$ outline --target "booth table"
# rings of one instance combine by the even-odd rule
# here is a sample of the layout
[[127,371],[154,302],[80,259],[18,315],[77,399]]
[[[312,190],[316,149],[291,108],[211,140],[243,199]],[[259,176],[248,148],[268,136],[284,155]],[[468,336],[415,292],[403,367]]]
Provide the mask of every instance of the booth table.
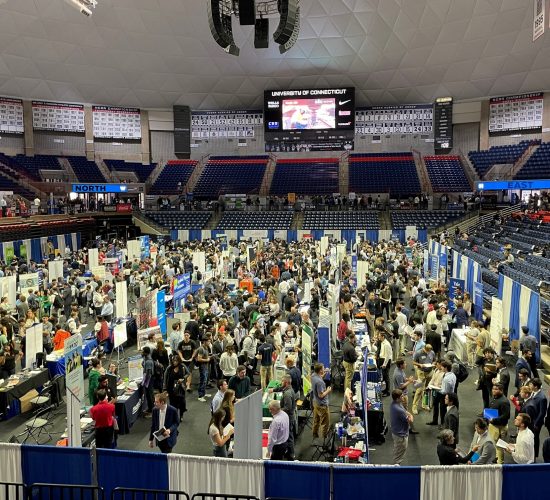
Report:
[[[56,375],[65,375],[65,359],[62,351],[56,351],[46,357],[46,365],[52,378]],[[92,352],[98,346],[95,336],[89,339],[83,340],[83,358],[90,357]],[[83,364],[85,369],[87,368],[89,361],[84,358]]]
[[131,428],[139,416],[141,411],[141,400],[140,391],[138,390],[131,392],[126,392],[119,396],[117,398],[115,405],[115,410],[118,421],[119,429],[118,433],[121,435],[129,433]]
[[[19,413],[19,405],[18,400],[23,396],[33,389],[37,389],[41,387],[50,380],[50,375],[48,369],[42,368],[32,373],[28,376],[25,376],[21,373],[18,374],[19,378],[19,382],[12,387],[7,388],[9,380],[6,380],[0,387],[0,414],[1,418],[6,419],[10,418]],[[17,402],[17,412],[14,408],[10,408],[16,400]]]
[[448,349],[453,351],[462,362],[467,363],[468,359],[467,350],[467,342],[466,333],[469,329],[454,329],[452,330],[449,344]]

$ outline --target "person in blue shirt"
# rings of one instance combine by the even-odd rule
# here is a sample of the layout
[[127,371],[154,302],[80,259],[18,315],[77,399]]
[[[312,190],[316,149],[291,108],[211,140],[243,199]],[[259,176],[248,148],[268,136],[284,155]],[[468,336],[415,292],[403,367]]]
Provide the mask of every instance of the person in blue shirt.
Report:
[[404,405],[406,400],[403,394],[403,391],[399,389],[394,389],[392,392],[392,403],[390,409],[390,424],[393,440],[393,464],[400,465],[404,457],[407,450],[410,425],[413,421],[413,416],[405,409]]
[[463,303],[460,299],[456,304],[456,308],[452,316],[453,321],[455,322],[458,328],[463,328],[469,325],[469,315],[463,307]]

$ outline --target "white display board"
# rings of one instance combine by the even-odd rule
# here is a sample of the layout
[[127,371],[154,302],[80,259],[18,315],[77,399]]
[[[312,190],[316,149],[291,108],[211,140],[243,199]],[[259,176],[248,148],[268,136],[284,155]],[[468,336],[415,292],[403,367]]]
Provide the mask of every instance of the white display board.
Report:
[[116,324],[113,331],[114,343],[114,347],[115,349],[127,341],[127,330],[126,326],[127,322],[123,321],[122,323]]
[[21,99],[16,99],[0,97],[0,132],[20,134],[24,133],[23,110],[23,103]]
[[234,458],[239,459],[245,459],[260,460],[262,457],[262,418],[263,414],[262,405],[262,391],[257,391],[249,396],[238,401],[235,405],[234,442],[235,442],[234,453]]
[[43,323],[37,323],[31,327],[26,329],[25,334],[25,359],[26,367],[32,368],[34,363],[36,362],[36,355],[43,352]]
[[141,258],[141,244],[140,240],[129,240],[127,243],[127,258],[129,262],[133,262],[136,259],[140,260]]
[[129,108],[105,106],[92,106],[93,122],[93,131],[94,137],[99,138],[139,139],[141,139],[141,114],[139,108]]
[[39,280],[39,273],[30,273],[28,274],[23,274],[19,275],[19,288],[20,292],[26,296],[28,296],[28,290],[38,291],[39,285],[38,286]]
[[126,281],[117,281],[115,285],[115,307],[116,317],[120,318],[128,316],[128,306],[127,285]]
[[193,255],[193,268],[198,267],[198,270],[204,275],[206,271],[206,267],[205,252],[194,252]]
[[129,369],[128,376],[129,380],[132,381],[140,379],[143,377],[143,370],[142,366],[143,358],[140,354],[128,357],[128,371]]
[[101,280],[104,280],[106,276],[106,270],[104,265],[99,265],[101,266],[95,266],[90,268],[90,270],[93,276],[96,277]]
[[88,250],[88,269],[92,270],[91,269],[98,266],[99,264],[99,253],[97,248],[93,248]]
[[492,296],[491,314],[490,333],[490,339],[491,347],[497,352],[501,352],[502,338],[501,332],[503,327],[503,307],[502,300]]
[[33,128],[37,130],[48,130],[83,133],[85,131],[84,112],[84,106],[77,104],[70,104],[39,101],[32,101],[32,110]]
[[63,278],[63,260],[55,260],[51,261],[48,261],[48,271],[50,283],[53,279]]
[[8,303],[14,305],[16,302],[16,275],[11,275],[13,276],[8,276],[0,278],[0,297],[8,297]]

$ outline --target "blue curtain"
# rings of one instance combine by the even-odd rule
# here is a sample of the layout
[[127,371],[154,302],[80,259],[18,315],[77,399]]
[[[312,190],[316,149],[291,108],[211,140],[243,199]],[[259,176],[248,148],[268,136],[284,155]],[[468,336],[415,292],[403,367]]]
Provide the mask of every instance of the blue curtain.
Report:
[[237,241],[241,241],[239,240],[243,239],[244,234],[244,230],[237,230]]
[[529,328],[529,332],[536,337],[538,342],[538,346],[536,356],[537,362],[541,361],[540,360],[540,295],[532,291],[530,297],[529,312],[527,324]]
[[200,229],[190,229],[189,232],[189,241],[193,241],[196,240],[201,241],[202,237],[202,234]]
[[269,235],[267,236],[270,241],[273,241],[275,237],[275,230],[272,229],[268,229],[267,234]]
[[81,239],[82,237],[80,232],[77,232],[76,235],[77,244],[77,248],[80,249],[82,248]]
[[428,230],[426,229],[418,229],[418,241],[422,243],[424,243],[428,241]]
[[[72,238],[71,233],[69,233],[64,235],[65,240],[65,244],[68,248],[72,249],[73,245],[72,244]],[[76,250],[75,248],[74,250]]]
[[41,263],[43,259],[42,255],[42,251],[40,239],[36,238],[31,240],[31,259],[37,263]]
[[297,241],[298,235],[297,230],[288,230],[287,233],[287,242],[293,242]]
[[164,454],[101,449],[97,449],[97,471],[98,485],[104,489],[106,498],[110,498],[112,489],[120,487],[145,488],[163,490],[167,490],[169,485],[167,458]]
[[216,239],[218,235],[222,235],[226,233],[225,232],[224,230],[212,230],[211,233],[211,237],[212,239]]
[[[79,448],[44,446],[38,446],[22,445],[22,460],[23,482],[28,485],[35,483],[44,483],[90,485],[92,484],[92,470],[91,453],[89,448]],[[70,463],[70,467],[65,466]],[[117,474],[112,474],[114,478]],[[113,467],[112,472],[116,471]]]
[[341,230],[341,238],[347,242],[347,250],[351,250],[352,247],[356,240],[356,230],[348,230],[345,229]]
[[499,274],[498,290],[497,297],[498,298],[501,300],[502,300],[503,292],[504,276],[501,274]]
[[319,362],[323,363],[325,367],[330,366],[330,350],[331,342],[330,337],[329,328],[325,327],[319,327],[317,332],[318,338],[318,358]]
[[171,230],[170,232],[170,236],[172,241],[177,241],[178,239],[178,230]]
[[401,243],[405,243],[405,229],[393,229],[392,232],[392,236],[393,238],[397,238]]
[[367,240],[372,243],[378,243],[379,239],[379,231],[377,230],[367,230],[366,233],[366,240]]
[[312,234],[314,240],[319,241],[324,235],[324,230],[316,229],[318,230],[311,230],[311,234]]
[[14,254],[15,256],[20,257],[20,248],[22,244],[22,241],[18,240],[13,242]]
[[[366,492],[372,492],[372,497],[383,498],[382,492],[388,492],[389,485],[395,485],[396,487],[407,500],[416,500],[420,498],[420,489],[421,467],[401,467],[397,468],[393,467],[355,467],[334,465],[333,470],[333,500],[349,500],[353,498],[370,497]],[[396,497],[399,498],[401,495],[397,493]],[[362,495],[357,492],[364,492]]]
[[466,283],[466,288],[471,297],[473,297],[473,284],[475,279],[474,274],[474,262],[472,259],[468,258],[467,278]]
[[532,464],[528,465],[503,465],[502,480],[502,500],[540,500],[550,498],[550,482],[548,478],[550,474],[550,464]]
[[[330,467],[327,465],[319,465],[299,464],[291,462],[277,462],[265,461],[265,497],[284,498],[291,498],[295,500],[329,500],[330,496]],[[361,490],[355,490],[356,495]]]
[[514,281],[512,288],[512,292],[510,312],[510,328],[514,330],[510,334],[510,339],[513,340],[519,339],[519,334],[521,326],[520,323],[519,311],[520,305],[521,288],[521,284]]

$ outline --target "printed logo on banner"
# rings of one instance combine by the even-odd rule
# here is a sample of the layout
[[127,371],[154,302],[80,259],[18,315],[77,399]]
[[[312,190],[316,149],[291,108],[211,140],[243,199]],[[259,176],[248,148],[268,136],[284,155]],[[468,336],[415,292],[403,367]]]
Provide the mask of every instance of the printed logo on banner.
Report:
[[185,297],[191,292],[191,273],[187,273],[178,276],[174,281],[173,298],[173,304],[174,312],[179,313],[183,311],[183,306],[185,301]]
[[458,278],[450,278],[449,283],[449,309],[452,313],[456,308],[456,301],[464,296],[465,280]]

